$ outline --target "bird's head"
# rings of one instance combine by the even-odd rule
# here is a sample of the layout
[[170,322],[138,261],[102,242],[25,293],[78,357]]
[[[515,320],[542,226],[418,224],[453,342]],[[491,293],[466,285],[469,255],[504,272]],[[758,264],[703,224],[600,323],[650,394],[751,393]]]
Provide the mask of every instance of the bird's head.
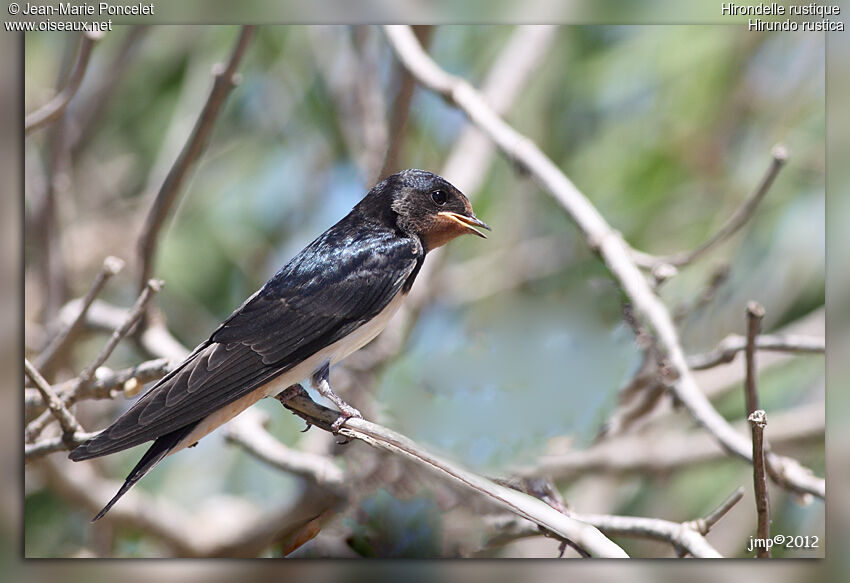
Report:
[[463,234],[473,234],[486,239],[486,235],[475,227],[490,230],[490,227],[476,217],[470,202],[466,196],[442,177],[426,171],[414,169],[408,169],[390,176],[376,186],[363,202],[370,206],[388,207],[391,213],[384,216],[395,221],[395,226],[404,232],[418,237],[427,251],[432,250]]

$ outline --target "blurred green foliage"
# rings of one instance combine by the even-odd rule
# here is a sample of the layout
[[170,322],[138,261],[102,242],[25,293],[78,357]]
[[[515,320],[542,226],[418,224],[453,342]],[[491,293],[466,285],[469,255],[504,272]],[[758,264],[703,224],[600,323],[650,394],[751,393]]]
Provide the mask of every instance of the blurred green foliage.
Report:
[[[694,247],[716,231],[760,180],[776,142],[786,143],[792,156],[757,214],[741,233],[665,285],[660,292],[673,308],[699,294],[718,264],[731,264],[731,275],[713,303],[683,322],[683,338],[689,352],[709,349],[728,333],[743,333],[745,301],[756,298],[767,309],[766,331],[824,305],[824,36],[819,34],[764,34],[729,26],[566,26],[505,118],[540,145],[633,247],[660,255]],[[568,435],[585,445],[597,431],[640,361],[631,333],[620,318],[621,296],[559,206],[497,155],[475,201],[476,212],[494,228],[489,241],[459,240],[447,248],[447,263],[457,266],[482,255],[503,254],[517,243],[542,236],[563,240],[563,268],[554,274],[507,289],[469,305],[438,297],[421,315],[401,355],[381,370],[374,389],[387,424],[473,467],[495,473],[535,460],[553,436]],[[155,273],[167,283],[158,301],[174,334],[192,347],[293,254],[346,213],[369,188],[344,137],[341,118],[316,58],[319,42],[308,26],[263,26],[240,67],[242,78],[217,122],[209,148],[185,186],[179,207],[161,240]],[[148,29],[130,56],[108,99],[74,154],[69,199],[61,201],[65,252],[72,266],[72,294],[82,294],[106,253],[133,259],[133,245],[154,193],[185,139],[209,89],[211,65],[225,59],[237,32],[234,27],[165,26]],[[268,508],[295,492],[295,479],[267,469],[212,436],[180,460],[170,460],[138,485],[197,510],[205,497],[226,491]],[[732,461],[707,468],[692,468],[669,479],[630,479],[616,511],[684,520],[703,514],[748,477],[747,467]],[[431,93],[416,89],[405,134],[404,166],[438,171],[466,119]],[[448,71],[479,84],[513,30],[504,26],[445,26],[436,28],[428,51]],[[55,556],[69,553],[71,531],[83,546],[85,516],[37,489],[26,498],[27,556]],[[28,112],[45,100],[73,38],[58,34],[26,35],[25,98]],[[761,387],[764,402],[777,409],[791,406],[823,382],[820,357],[812,357],[764,376]],[[438,511],[379,492],[360,508],[373,521],[407,531],[412,520],[431,520]],[[799,508],[782,492],[775,498],[775,526],[787,533],[823,534],[823,505]],[[90,71],[69,111],[86,105],[93,80],[104,74],[130,29],[119,27],[96,48]],[[370,30],[379,44],[379,90],[391,107],[397,88],[396,63],[378,28]],[[352,539],[361,555],[406,556],[410,548],[382,549],[366,521]],[[273,432],[292,443],[302,424],[272,404],[262,404],[274,416]],[[104,297],[125,306],[134,298],[133,277],[122,277]],[[27,148],[28,166],[44,167],[44,133],[33,137]],[[132,452],[103,460],[114,476],[129,470],[139,454]],[[741,417],[740,391],[719,404],[729,419]],[[127,537],[120,553],[140,557],[152,549]],[[822,447],[800,459],[822,473]],[[119,351],[109,364],[133,364],[139,357]],[[438,553],[431,539],[413,554]],[[350,36],[349,27],[334,27],[333,35]]]

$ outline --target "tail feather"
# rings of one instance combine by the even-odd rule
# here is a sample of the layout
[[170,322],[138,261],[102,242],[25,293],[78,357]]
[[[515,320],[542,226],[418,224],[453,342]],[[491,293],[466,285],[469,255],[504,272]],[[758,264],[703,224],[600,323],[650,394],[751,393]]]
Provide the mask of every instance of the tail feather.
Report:
[[194,423],[157,438],[132,470],[119,490],[100,512],[90,522],[95,522],[104,516],[127,491],[166,456],[182,438],[189,434],[196,424]]

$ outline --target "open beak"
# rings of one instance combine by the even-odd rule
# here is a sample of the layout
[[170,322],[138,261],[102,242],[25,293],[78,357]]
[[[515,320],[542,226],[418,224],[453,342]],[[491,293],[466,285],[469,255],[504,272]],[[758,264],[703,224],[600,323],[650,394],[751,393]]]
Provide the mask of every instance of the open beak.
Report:
[[482,228],[489,231],[492,230],[487,224],[473,216],[472,217],[448,211],[443,211],[438,214],[456,222],[462,225],[471,233],[486,239],[486,235],[474,227]]

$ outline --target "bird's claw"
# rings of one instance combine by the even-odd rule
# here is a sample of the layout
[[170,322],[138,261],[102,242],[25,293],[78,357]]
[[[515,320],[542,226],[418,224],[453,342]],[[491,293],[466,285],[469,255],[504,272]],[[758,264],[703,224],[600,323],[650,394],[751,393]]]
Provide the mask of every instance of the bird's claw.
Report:
[[340,414],[332,424],[331,428],[333,433],[337,434],[344,424],[351,418],[363,418],[362,414],[355,408],[343,402],[340,407]]

